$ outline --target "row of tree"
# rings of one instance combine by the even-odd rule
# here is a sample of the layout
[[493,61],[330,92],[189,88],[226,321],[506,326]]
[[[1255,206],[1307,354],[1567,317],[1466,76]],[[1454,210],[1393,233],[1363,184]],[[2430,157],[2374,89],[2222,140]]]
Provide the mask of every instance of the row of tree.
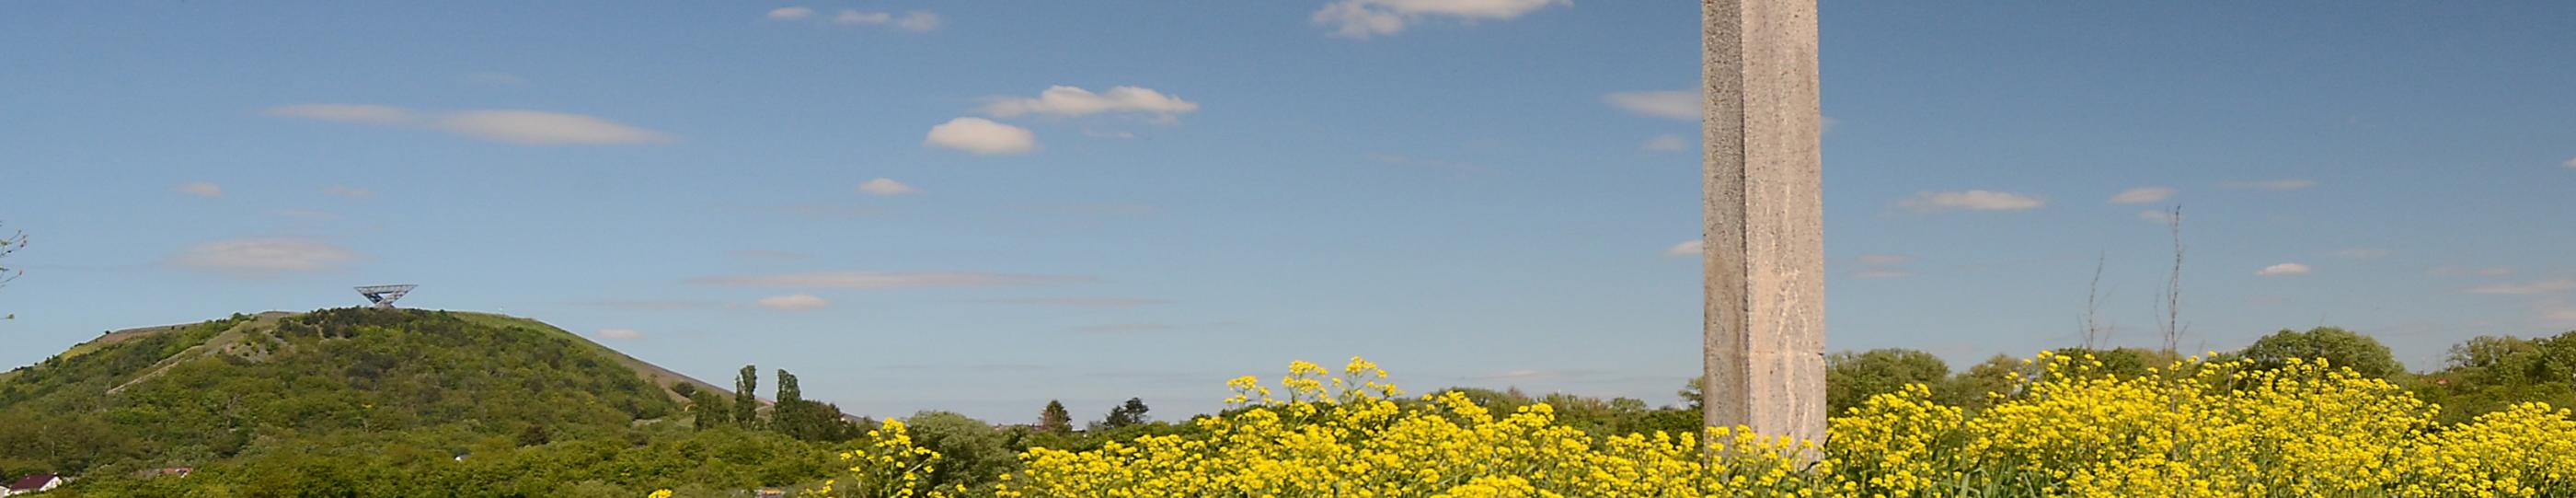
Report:
[[764,415],[761,401],[754,394],[759,386],[758,369],[753,365],[746,365],[739,370],[731,398],[689,382],[674,386],[673,391],[689,400],[694,426],[701,430],[722,427],[736,427],[751,430],[765,430],[803,441],[824,442],[847,441],[861,436],[874,424],[862,418],[848,416],[835,404],[803,399],[797,377],[783,369],[777,370],[775,400]]

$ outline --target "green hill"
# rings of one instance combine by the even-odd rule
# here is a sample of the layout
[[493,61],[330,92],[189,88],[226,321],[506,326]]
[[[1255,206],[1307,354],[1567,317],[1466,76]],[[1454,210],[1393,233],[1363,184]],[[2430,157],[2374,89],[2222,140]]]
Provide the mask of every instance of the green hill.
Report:
[[[249,496],[275,495],[298,486],[340,489],[358,485],[467,487],[524,485],[475,495],[546,495],[584,481],[621,492],[671,482],[753,485],[820,475],[820,467],[758,471],[778,455],[828,455],[827,451],[744,430],[711,440],[689,429],[686,390],[725,391],[533,320],[479,313],[351,308],[233,316],[196,324],[110,332],[37,364],[0,374],[0,476],[52,472],[112,481],[164,467],[198,467],[190,486],[223,485]],[[704,469],[706,460],[653,470],[585,468],[581,462],[563,462],[541,471],[525,461],[571,451],[605,463],[625,452],[656,453],[656,445],[739,447],[731,457],[687,457],[752,467]],[[317,468],[307,458],[338,458]],[[91,493],[124,485],[92,484]]]

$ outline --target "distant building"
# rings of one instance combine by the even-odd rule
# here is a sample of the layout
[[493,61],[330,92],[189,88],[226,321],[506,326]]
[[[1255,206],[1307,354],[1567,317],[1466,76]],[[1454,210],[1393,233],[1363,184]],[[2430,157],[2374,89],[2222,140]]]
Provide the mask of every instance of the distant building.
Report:
[[55,489],[65,483],[67,479],[51,474],[34,474],[22,477],[11,483],[4,492],[0,492],[0,496],[12,496],[39,493]]
[[785,491],[780,488],[762,488],[756,491],[756,496],[760,498],[776,498],[785,496]]

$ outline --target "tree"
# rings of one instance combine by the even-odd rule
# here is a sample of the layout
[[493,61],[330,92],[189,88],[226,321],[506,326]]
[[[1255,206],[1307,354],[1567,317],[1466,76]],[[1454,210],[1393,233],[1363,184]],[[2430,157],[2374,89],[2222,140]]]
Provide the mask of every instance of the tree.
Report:
[[1017,455],[1008,445],[1006,435],[989,424],[957,413],[940,411],[923,411],[905,420],[907,431],[920,447],[937,452],[941,457],[929,474],[932,487],[955,483],[971,486],[980,486],[992,481],[1017,465]]
[[806,401],[801,397],[801,389],[795,376],[784,369],[778,369],[776,373],[776,396],[770,418],[771,426],[774,430],[792,437],[810,440],[819,427],[813,426],[804,414]]
[[1112,409],[1098,425],[1101,429],[1115,429],[1149,422],[1150,418],[1147,414],[1149,408],[1138,398],[1131,398],[1119,406]]
[[712,390],[693,391],[690,409],[695,416],[695,427],[699,429],[731,425],[733,413],[731,401]]
[[1896,391],[1909,384],[1935,385],[1946,379],[1951,372],[1945,362],[1930,353],[1915,350],[1890,348],[1857,353],[1844,352],[1831,354],[1826,358],[1827,368],[1826,376],[1828,413],[1838,413],[1860,404],[1870,397]]
[[2334,327],[2319,327],[2303,332],[2286,329],[2260,339],[2240,352],[2241,357],[2253,360],[2258,368],[2277,368],[2292,358],[2311,360],[2322,359],[2334,366],[2348,368],[2362,375],[2383,379],[2405,373],[2404,366],[2393,357],[2391,350],[2371,337]]
[[758,426],[757,411],[759,404],[755,394],[758,384],[756,365],[746,365],[738,372],[732,418],[735,424],[744,427],[754,427]]
[[1037,426],[1040,431],[1056,434],[1062,434],[1069,433],[1071,429],[1071,422],[1069,414],[1065,407],[1059,401],[1051,400],[1048,404],[1044,407],[1038,420]]

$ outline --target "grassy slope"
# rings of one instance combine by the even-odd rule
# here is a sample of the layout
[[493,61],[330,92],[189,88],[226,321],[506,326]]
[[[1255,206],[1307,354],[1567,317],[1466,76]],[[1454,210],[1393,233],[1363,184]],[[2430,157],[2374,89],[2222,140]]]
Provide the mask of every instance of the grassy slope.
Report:
[[[635,358],[587,338],[533,319],[496,314],[472,312],[450,312],[462,319],[475,323],[503,327],[525,327],[572,337],[582,344],[611,357],[624,366],[636,372],[638,376],[668,392],[679,384],[695,384],[699,390],[708,390],[730,395],[730,390]],[[687,401],[672,393],[675,400]]]
[[[731,395],[731,389],[691,377],[630,356],[590,339],[534,319],[489,313],[450,311],[461,319],[477,324],[505,327],[522,327],[570,337],[578,343],[609,356],[647,381],[667,391],[680,384],[694,384],[700,389]],[[133,339],[168,333],[187,327],[194,323],[132,328],[111,332],[73,346],[58,356],[68,359],[92,352],[109,345]],[[238,342],[241,336],[236,329],[206,341],[203,348],[193,348],[163,361],[164,366],[201,355],[203,351],[215,350]],[[302,314],[279,311],[269,311],[258,314],[253,322],[240,327],[273,325],[277,320]],[[0,381],[5,381],[18,373],[13,370],[0,373]],[[120,383],[127,384],[149,378],[151,374],[147,373]],[[686,402],[675,393],[669,393],[676,400]]]

